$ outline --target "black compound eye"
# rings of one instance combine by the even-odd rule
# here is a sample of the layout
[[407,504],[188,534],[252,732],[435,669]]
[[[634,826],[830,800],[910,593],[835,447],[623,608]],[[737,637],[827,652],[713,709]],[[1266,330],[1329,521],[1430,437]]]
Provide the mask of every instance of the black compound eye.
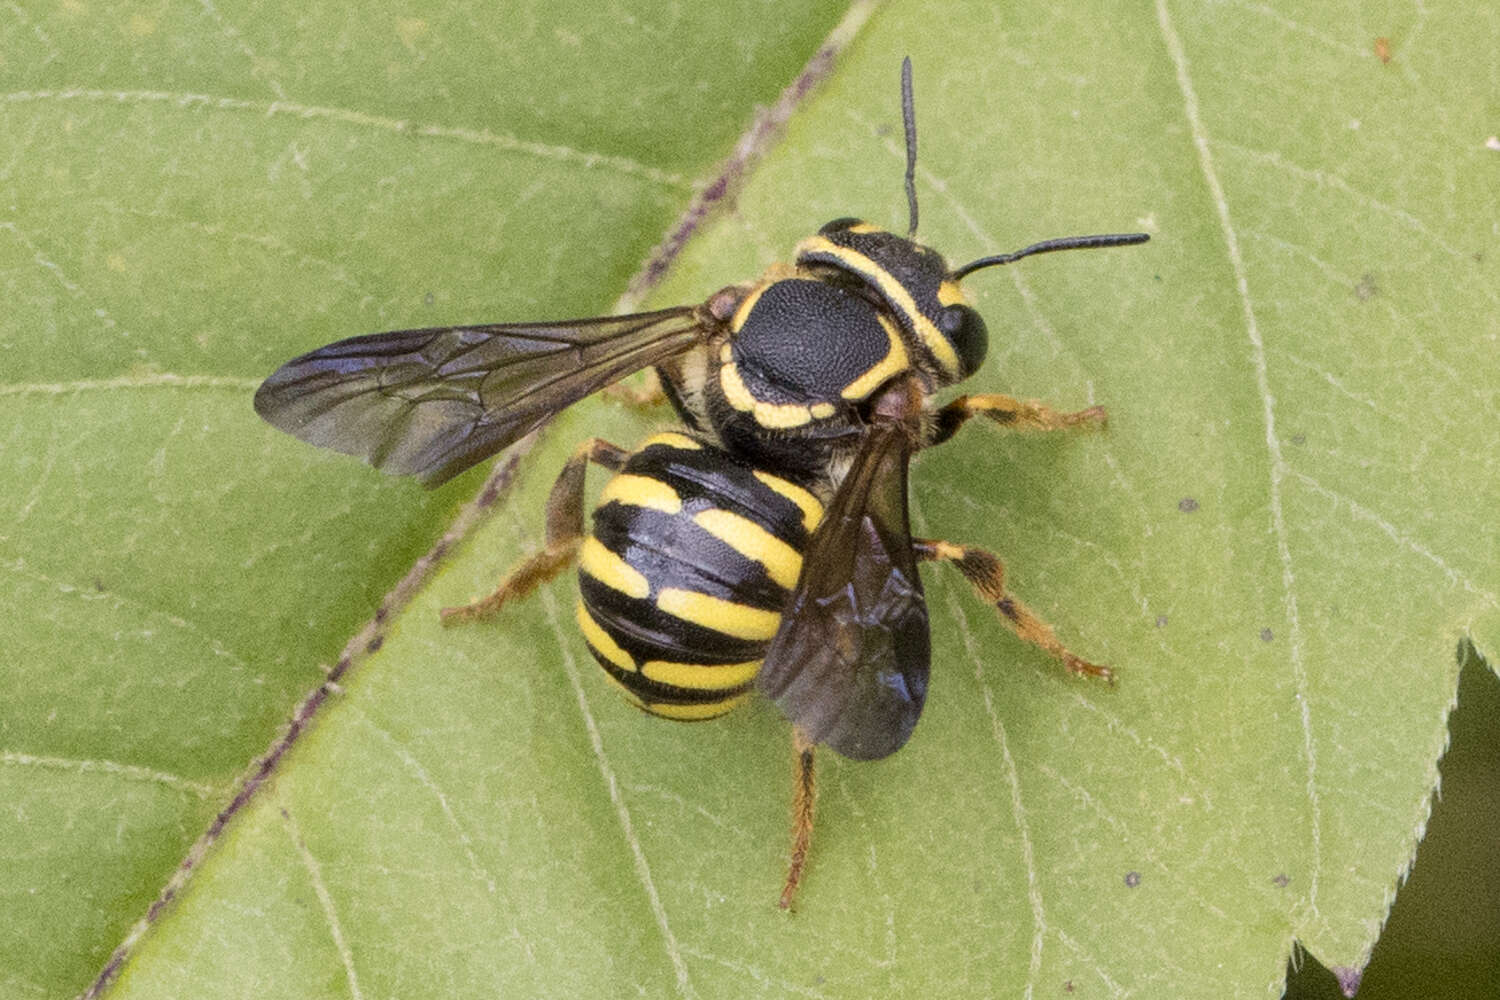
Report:
[[965,305],[952,305],[944,308],[938,315],[937,326],[953,347],[958,357],[960,368],[960,378],[966,378],[980,367],[987,353],[988,338],[987,327],[982,317],[973,309]]
[[824,224],[818,231],[819,235],[825,235],[835,232],[848,230],[854,226],[861,224],[862,220],[852,217],[842,217]]

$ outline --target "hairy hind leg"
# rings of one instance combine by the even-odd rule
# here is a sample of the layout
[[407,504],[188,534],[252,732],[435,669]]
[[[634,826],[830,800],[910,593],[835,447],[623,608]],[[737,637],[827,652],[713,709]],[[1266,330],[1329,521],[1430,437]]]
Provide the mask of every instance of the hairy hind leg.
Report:
[[808,855],[813,827],[816,793],[814,769],[814,757],[815,745],[807,739],[800,729],[794,729],[794,751],[796,759],[797,774],[793,805],[792,848],[787,876],[779,904],[782,909],[790,908],[800,883]]

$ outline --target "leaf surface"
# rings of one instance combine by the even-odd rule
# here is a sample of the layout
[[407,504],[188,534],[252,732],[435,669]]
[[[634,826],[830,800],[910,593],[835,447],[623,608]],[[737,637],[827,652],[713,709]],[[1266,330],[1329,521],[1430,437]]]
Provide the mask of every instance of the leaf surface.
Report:
[[1465,636],[1493,661],[1500,630],[1496,372],[1499,152],[1489,148],[1500,24],[1491,10],[1161,3],[1140,5],[878,5],[736,195],[694,234],[652,304],[691,302],[786,255],[796,239],[838,215],[904,225],[897,67],[908,52],[916,66],[923,238],[958,262],[1060,234],[1148,229],[1147,247],[1043,257],[969,279],[991,331],[990,359],[966,387],[1111,410],[1103,435],[1021,436],[975,426],[913,468],[913,529],[1001,553],[1011,586],[1077,651],[1120,671],[1117,688],[1074,681],[1013,638],[952,571],[924,569],[934,626],[933,693],[909,747],[875,765],[822,757],[818,833],[798,913],[777,912],[793,772],[787,727],[764,702],[701,727],[646,720],[615,697],[572,629],[573,581],[564,578],[489,625],[441,630],[435,610],[482,593],[539,539],[546,487],[575,442],[594,433],[628,446],[666,419],[591,399],[555,422],[501,505],[414,596],[138,940],[131,930],[297,704],[480,481],[475,473],[433,494],[300,444],[257,422],[249,394],[277,362],[325,341],[381,328],[605,313],[695,191],[845,15],[841,8],[429,6],[409,15],[88,6],[12,12],[0,104],[3,290],[0,462],[6,700],[0,706],[0,995],[24,997],[80,991],[128,940],[116,995],[1060,995],[1278,995],[1293,937],[1331,966],[1361,967],[1426,818]]

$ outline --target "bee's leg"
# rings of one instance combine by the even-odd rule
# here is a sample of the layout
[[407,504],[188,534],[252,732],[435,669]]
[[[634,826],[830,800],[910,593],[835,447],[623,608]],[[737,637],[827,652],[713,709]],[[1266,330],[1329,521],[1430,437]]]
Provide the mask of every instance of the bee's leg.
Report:
[[936,411],[936,436],[932,443],[940,443],[953,436],[964,423],[974,416],[983,416],[1000,424],[1020,429],[1037,430],[1058,430],[1077,427],[1102,427],[1107,420],[1105,407],[1095,406],[1072,412],[1062,412],[1035,400],[1021,400],[1001,394],[963,395]]
[[511,599],[523,596],[554,577],[572,562],[584,537],[584,487],[586,466],[591,461],[615,472],[624,466],[629,453],[602,439],[595,438],[583,443],[567,461],[552,488],[546,506],[546,548],[524,561],[507,575],[492,594],[467,605],[442,609],[440,613],[444,625],[487,619],[493,616]]
[[924,560],[941,560],[953,563],[981,596],[997,608],[1005,622],[1019,638],[1039,647],[1060,661],[1069,672],[1102,678],[1113,683],[1113,672],[1107,667],[1086,661],[1063,646],[1050,626],[1005,589],[1003,564],[997,556],[985,550],[938,540],[913,539],[913,549],[918,558]]
[[793,825],[792,848],[786,880],[779,904],[782,909],[790,908],[800,883],[805,866],[812,834],[816,793],[814,769],[814,757],[815,745],[807,739],[800,729],[794,728],[794,748],[797,772],[793,804]]
[[655,368],[647,368],[640,381],[629,385],[623,382],[613,383],[605,388],[602,392],[605,397],[635,408],[645,408],[658,406],[666,402],[668,398]]

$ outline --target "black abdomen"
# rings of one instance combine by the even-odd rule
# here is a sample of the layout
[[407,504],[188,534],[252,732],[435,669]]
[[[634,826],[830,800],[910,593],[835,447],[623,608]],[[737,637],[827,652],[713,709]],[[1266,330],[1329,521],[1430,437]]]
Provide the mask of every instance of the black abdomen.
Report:
[[823,511],[814,495],[778,476],[751,467],[710,444],[677,432],[649,437],[603,490],[593,516],[593,529],[580,554],[578,623],[595,658],[641,708],[679,720],[709,718],[731,710],[748,693],[798,576],[806,544]]

